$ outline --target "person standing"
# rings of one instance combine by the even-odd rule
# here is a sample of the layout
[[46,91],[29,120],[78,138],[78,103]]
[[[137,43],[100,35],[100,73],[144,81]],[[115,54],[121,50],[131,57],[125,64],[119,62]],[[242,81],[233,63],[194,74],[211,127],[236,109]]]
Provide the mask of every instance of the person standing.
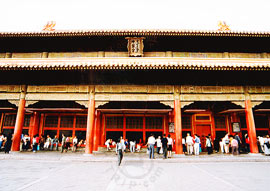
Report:
[[264,146],[264,152],[265,156],[270,156],[270,138],[268,134],[265,139]]
[[188,155],[192,155],[193,151],[193,138],[189,135],[191,134],[187,133],[186,141],[187,147],[187,151]]
[[148,143],[147,144],[150,150],[149,155],[150,160],[151,158],[154,159],[154,151],[155,139],[152,133],[151,135],[148,139]]
[[118,139],[116,146],[116,149],[118,157],[118,165],[119,167],[121,163],[123,158],[123,153],[125,148],[124,143],[120,140],[122,139]]
[[206,146],[208,154],[209,156],[212,152],[212,146],[211,141],[209,137],[210,136],[206,136],[206,143],[205,148]]
[[249,134],[245,134],[245,149],[248,154],[250,151],[250,141],[248,135]]
[[66,145],[65,146],[66,142],[66,138],[64,134],[62,134],[61,148],[61,153],[63,153],[65,149]]
[[236,139],[238,143],[238,154],[240,154],[241,145],[242,143],[240,138],[238,134],[236,133],[234,137],[235,141]]
[[13,133],[11,136],[11,134],[8,134],[8,136],[6,138],[4,149],[5,147],[5,153],[9,154],[9,153],[11,149],[12,141],[13,137]]
[[34,153],[37,152],[38,142],[38,136],[36,135],[33,137],[32,144],[33,149],[32,149]]
[[229,152],[229,147],[230,141],[229,136],[227,133],[223,139],[222,139],[225,150],[225,153],[228,154]]
[[44,135],[41,135],[39,141],[39,145],[40,149],[38,150],[44,150],[44,146],[45,140],[43,136]]
[[56,151],[58,151],[58,147],[59,141],[57,137],[57,136],[56,134],[53,140],[52,138],[52,143],[50,149],[51,150],[53,150],[53,146],[55,143],[56,149]]
[[130,144],[130,152],[133,153],[135,152],[135,149],[136,141],[130,141],[129,146]]
[[48,150],[51,142],[51,138],[48,134],[47,137],[46,141],[44,145],[44,149]]
[[72,141],[73,142],[72,149],[73,152],[76,152],[77,147],[78,143],[78,140],[76,136],[75,136]]
[[234,155],[238,155],[239,153],[238,146],[239,148],[238,142],[234,137],[231,141],[232,153]]
[[214,149],[216,153],[218,153],[220,148],[219,140],[220,139],[216,138],[214,140]]
[[183,136],[182,141],[183,151],[184,155],[187,151],[186,146],[186,140]]
[[194,147],[194,151],[195,155],[199,156],[197,155],[199,155],[200,147],[200,139],[197,135],[196,133],[195,135],[195,140]]
[[157,139],[156,138],[157,148],[157,154],[161,154],[160,153],[162,147],[161,138],[159,135]]
[[1,132],[0,134],[0,151],[1,151],[4,140],[4,136]]
[[167,153],[168,139],[166,138],[166,134],[164,134],[162,139],[161,140],[163,152],[163,159],[167,159]]
[[219,140],[219,141],[221,153],[224,154],[225,150],[224,149],[224,143],[221,137]]
[[264,153],[264,147],[265,137],[263,137],[259,136],[259,141],[261,149],[261,153]]
[[168,158],[171,158],[173,144],[173,140],[170,135],[169,133],[167,140],[168,138],[168,149],[167,147],[168,153]]

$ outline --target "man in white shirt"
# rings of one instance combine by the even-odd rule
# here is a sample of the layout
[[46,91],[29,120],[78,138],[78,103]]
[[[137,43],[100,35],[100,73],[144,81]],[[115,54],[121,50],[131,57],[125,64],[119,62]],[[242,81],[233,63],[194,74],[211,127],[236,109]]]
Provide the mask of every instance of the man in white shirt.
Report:
[[192,155],[193,151],[193,138],[189,135],[191,134],[187,133],[186,141],[187,147],[187,151],[188,155]]
[[259,136],[259,141],[261,148],[261,149],[264,154],[264,147],[265,137],[263,137]]
[[151,135],[148,139],[148,143],[147,144],[150,152],[149,153],[149,158],[152,159],[150,158],[154,159],[154,151],[155,139],[152,133]]
[[129,145],[130,143],[130,152],[133,153],[135,152],[135,146],[136,142],[134,141],[130,141]]
[[194,147],[194,151],[195,155],[199,155],[200,142],[200,138],[196,135],[198,134],[195,134],[195,140]]
[[157,139],[156,138],[157,148],[157,153],[160,154],[161,146],[162,148],[161,138],[159,135]]

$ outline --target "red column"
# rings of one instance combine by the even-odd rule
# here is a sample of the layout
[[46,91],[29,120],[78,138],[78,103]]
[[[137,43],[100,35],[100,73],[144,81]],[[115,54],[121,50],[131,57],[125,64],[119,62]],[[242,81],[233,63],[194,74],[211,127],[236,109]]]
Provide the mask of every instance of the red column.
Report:
[[15,126],[13,139],[12,146],[11,150],[14,151],[20,151],[20,144],[22,131],[24,123],[25,105],[25,92],[24,90],[21,94],[21,99],[20,97],[19,105],[17,113],[16,121]]
[[106,115],[102,114],[102,121],[101,125],[102,123],[101,128],[101,139],[100,144],[104,145],[106,140],[105,141],[106,137],[105,124],[105,116]]
[[248,134],[250,141],[250,147],[251,153],[258,153],[258,148],[257,143],[256,132],[254,119],[253,114],[251,102],[251,100],[247,99],[249,100],[245,100],[245,109],[246,119]]
[[93,148],[93,134],[94,126],[95,110],[95,106],[94,93],[92,92],[90,92],[90,96],[88,109],[87,124],[86,138],[86,142],[85,153],[88,154],[92,154]]
[[179,99],[175,99],[174,104],[174,117],[175,133],[175,150],[176,154],[183,154],[182,141],[182,131],[181,114],[181,108],[180,101]]
[[38,130],[38,124],[39,116],[37,112],[34,112],[32,118],[31,116],[30,126],[29,133],[32,141],[33,136],[39,133]]
[[94,130],[93,145],[94,149],[92,150],[97,151],[98,151],[98,147],[100,140],[100,112],[98,111],[96,111],[95,118]]

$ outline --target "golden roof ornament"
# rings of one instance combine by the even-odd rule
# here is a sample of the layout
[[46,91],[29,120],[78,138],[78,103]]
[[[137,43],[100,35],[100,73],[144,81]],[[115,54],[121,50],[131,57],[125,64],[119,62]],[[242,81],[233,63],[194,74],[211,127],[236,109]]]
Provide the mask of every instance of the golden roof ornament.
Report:
[[44,26],[43,31],[55,31],[54,26],[55,28],[56,22],[54,21],[50,21]]
[[230,31],[231,30],[229,26],[227,25],[225,21],[219,21],[218,23],[218,27],[219,27],[218,31]]

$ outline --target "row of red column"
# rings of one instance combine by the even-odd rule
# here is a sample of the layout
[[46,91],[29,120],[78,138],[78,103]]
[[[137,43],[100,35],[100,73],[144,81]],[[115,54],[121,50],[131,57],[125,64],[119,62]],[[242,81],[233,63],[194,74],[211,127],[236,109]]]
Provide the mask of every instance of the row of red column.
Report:
[[[251,153],[258,153],[257,139],[256,135],[256,131],[253,113],[252,108],[251,100],[250,99],[246,99],[248,100],[245,100],[245,113],[247,126],[248,134],[250,141],[250,149]],[[174,114],[175,134],[176,137],[175,142],[175,146],[176,146],[175,150],[176,154],[183,154],[182,141],[182,132],[181,113],[181,106],[180,99],[175,99],[174,104]]]
[[[97,111],[95,111],[95,101],[94,96],[90,96],[89,103],[87,121],[86,143],[85,152],[86,154],[90,154],[94,151],[98,151],[98,146],[100,143],[100,132],[101,134],[100,125],[100,113]],[[24,123],[25,101],[25,96],[21,96],[18,109],[16,120],[12,147],[12,151],[19,151],[20,147],[20,143],[23,125]],[[174,113],[175,135],[175,150],[176,154],[183,154],[182,141],[182,134],[181,111],[181,106],[180,99],[175,99],[174,104]],[[256,133],[251,101],[246,99],[245,104],[245,108],[246,118],[248,133],[250,140],[250,148],[252,153],[258,153]],[[38,134],[38,128],[32,128],[37,127],[38,121],[38,115],[35,111],[33,118],[32,126],[30,124],[30,136],[32,137],[36,134]]]

